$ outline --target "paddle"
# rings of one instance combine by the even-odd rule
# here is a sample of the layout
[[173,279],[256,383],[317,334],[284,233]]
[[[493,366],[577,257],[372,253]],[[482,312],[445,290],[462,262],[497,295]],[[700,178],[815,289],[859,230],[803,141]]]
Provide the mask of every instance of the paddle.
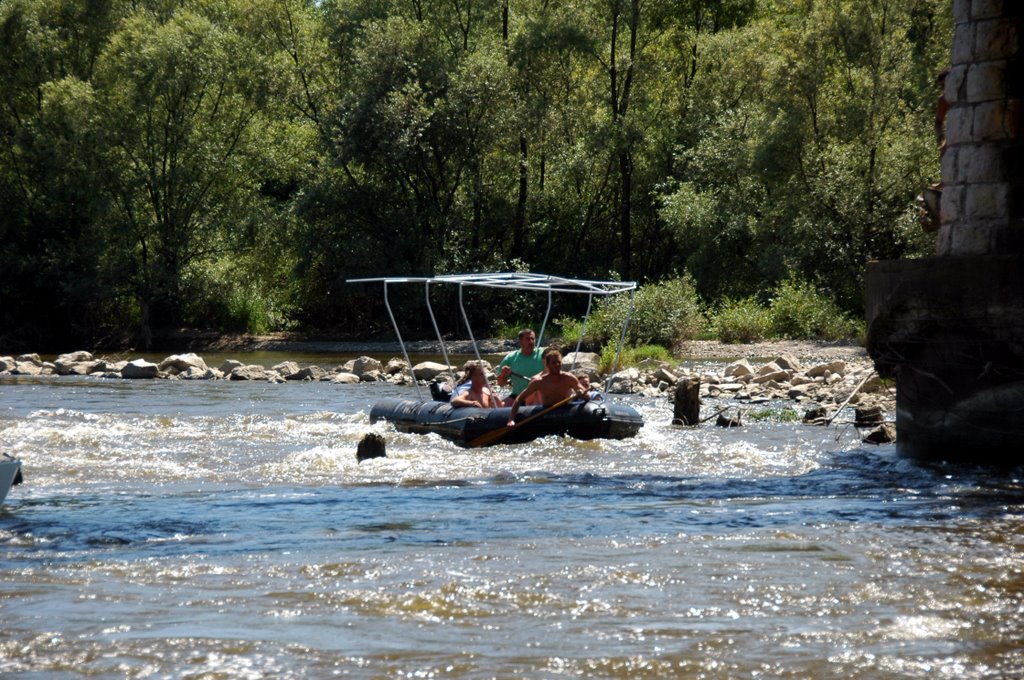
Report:
[[564,399],[551,406],[545,408],[541,411],[530,416],[516,423],[512,426],[506,426],[481,435],[468,443],[467,446],[471,448],[481,446],[485,446],[495,442],[508,433],[522,425],[568,403],[568,402],[577,397],[574,392]]

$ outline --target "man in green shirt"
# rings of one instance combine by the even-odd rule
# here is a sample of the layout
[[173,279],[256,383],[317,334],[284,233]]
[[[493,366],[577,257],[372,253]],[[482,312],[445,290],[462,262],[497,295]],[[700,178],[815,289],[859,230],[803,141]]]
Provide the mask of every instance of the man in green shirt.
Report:
[[512,392],[506,400],[504,405],[509,405],[522,390],[526,388],[530,378],[544,370],[542,355],[543,348],[536,347],[536,336],[534,331],[530,329],[522,329],[518,335],[520,349],[508,353],[498,364],[499,371],[496,382],[503,387],[511,381]]

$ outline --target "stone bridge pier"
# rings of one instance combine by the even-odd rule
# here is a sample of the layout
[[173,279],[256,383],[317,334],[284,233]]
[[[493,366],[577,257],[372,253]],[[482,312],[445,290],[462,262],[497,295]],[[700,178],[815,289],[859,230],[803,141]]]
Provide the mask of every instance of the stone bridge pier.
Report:
[[1017,465],[1024,463],[1024,133],[1021,96],[1024,91],[1024,69],[1020,49],[1024,3],[1019,0],[953,0],[955,31],[944,95],[949,107],[945,122],[946,146],[942,156],[940,214],[936,237],[936,256],[925,259],[873,262],[867,268],[866,302],[868,329],[867,348],[881,376],[896,378],[898,448],[905,454],[920,458]]

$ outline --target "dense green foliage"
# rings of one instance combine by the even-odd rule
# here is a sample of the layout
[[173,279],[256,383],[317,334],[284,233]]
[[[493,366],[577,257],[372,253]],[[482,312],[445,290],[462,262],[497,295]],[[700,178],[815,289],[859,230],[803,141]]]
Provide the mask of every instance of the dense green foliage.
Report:
[[[791,279],[802,282],[771,304],[778,325],[809,292],[825,296],[841,313],[859,314],[865,260],[927,253],[931,246],[914,221],[913,196],[939,173],[931,126],[936,96],[934,75],[944,67],[952,35],[948,0],[599,0],[468,2],[372,0],[0,0],[0,346],[42,349],[112,341],[149,342],[152,333],[182,327],[259,331],[295,328],[364,335],[388,328],[378,290],[343,283],[356,276],[526,269],[570,276],[672,283],[638,291],[634,344],[691,337],[700,330],[699,306],[760,296]],[[534,303],[526,302],[512,314],[485,308],[484,321],[536,318]],[[783,328],[785,334],[830,333],[820,326]],[[421,299],[420,291],[392,299],[394,305]]]

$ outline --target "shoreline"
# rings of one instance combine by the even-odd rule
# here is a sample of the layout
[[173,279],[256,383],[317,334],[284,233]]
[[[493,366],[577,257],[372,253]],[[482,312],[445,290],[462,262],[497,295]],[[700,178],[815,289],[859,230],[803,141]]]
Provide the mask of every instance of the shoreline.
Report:
[[[398,341],[360,340],[340,340],[283,333],[260,335],[239,334],[233,335],[184,333],[159,339],[161,348],[153,351],[234,352],[269,352],[318,354],[372,354],[401,353],[401,345]],[[784,354],[791,354],[799,359],[832,360],[838,359],[871,361],[864,346],[850,341],[810,341],[776,340],[744,344],[731,344],[710,340],[693,340],[680,343],[672,351],[673,358],[681,360],[724,360],[775,358]],[[515,339],[485,338],[476,341],[481,354],[500,354],[514,350],[517,346]],[[435,340],[416,340],[405,342],[407,350],[415,354],[440,354],[440,344]],[[454,354],[473,355],[473,343],[468,340],[446,340],[445,344],[448,351]],[[573,351],[569,346],[562,351]],[[115,349],[120,352],[135,350]]]

